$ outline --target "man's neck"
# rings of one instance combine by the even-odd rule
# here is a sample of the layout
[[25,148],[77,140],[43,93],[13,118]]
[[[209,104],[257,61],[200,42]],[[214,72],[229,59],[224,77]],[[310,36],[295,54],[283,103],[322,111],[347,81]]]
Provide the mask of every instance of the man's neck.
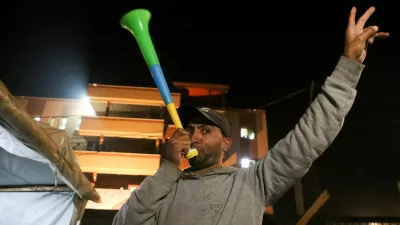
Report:
[[214,169],[221,168],[222,166],[222,164],[221,163],[218,163],[214,164],[214,165],[207,168],[201,169],[190,168],[189,170],[196,173],[200,175],[204,174]]

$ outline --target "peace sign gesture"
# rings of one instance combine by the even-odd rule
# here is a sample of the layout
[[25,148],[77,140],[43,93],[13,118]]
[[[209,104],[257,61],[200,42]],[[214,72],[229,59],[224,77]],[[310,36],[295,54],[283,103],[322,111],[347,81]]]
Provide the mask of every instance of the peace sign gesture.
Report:
[[345,37],[345,43],[344,56],[348,58],[356,61],[362,64],[365,59],[367,52],[366,48],[368,44],[372,44],[376,38],[388,37],[390,33],[384,32],[378,32],[379,28],[376,26],[371,26],[364,28],[366,22],[376,9],[374,7],[370,7],[359,19],[356,24],[355,18],[356,16],[356,9],[354,6],[351,10]]

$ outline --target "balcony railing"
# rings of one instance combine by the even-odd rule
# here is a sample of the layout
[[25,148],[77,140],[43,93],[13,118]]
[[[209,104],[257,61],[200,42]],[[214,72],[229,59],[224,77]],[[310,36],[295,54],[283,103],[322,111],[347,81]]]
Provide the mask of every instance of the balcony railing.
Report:
[[[90,84],[88,87],[87,95],[89,99],[93,102],[108,102],[122,104],[140,105],[155,106],[165,106],[160,93],[157,88],[132,87],[128,86],[103,85],[95,84]],[[179,107],[181,98],[180,93],[171,93],[173,101],[175,102],[176,107]]]
[[164,120],[158,119],[126,118],[112,117],[104,117],[100,116],[96,117],[86,117],[86,116],[82,118],[79,130],[79,134],[83,136],[96,136],[113,137],[136,138],[159,139],[163,139]]

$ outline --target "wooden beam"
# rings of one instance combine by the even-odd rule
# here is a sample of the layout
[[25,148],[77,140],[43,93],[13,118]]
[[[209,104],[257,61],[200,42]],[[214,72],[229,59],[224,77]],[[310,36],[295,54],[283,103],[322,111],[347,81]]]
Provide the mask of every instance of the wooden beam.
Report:
[[300,219],[297,223],[296,225],[306,225],[309,221],[317,212],[326,202],[326,201],[330,199],[330,196],[328,191],[326,189],[324,192],[320,194],[320,195],[317,199],[313,204]]

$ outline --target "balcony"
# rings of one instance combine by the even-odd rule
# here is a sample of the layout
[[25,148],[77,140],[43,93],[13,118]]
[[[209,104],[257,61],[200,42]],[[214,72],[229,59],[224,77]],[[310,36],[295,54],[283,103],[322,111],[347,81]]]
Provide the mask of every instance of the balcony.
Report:
[[165,115],[168,113],[166,107],[158,106],[131,105],[127,104],[119,104],[100,102],[91,102],[91,106],[92,106],[96,116],[102,116],[119,117],[128,118],[136,118],[157,119],[164,119]]
[[82,118],[79,130],[79,135],[84,136],[99,136],[110,137],[133,138],[158,139],[163,139],[164,121],[165,120],[159,119],[127,118],[111,117],[104,117],[100,116],[96,117],[84,116]]
[[[165,106],[160,93],[157,88],[148,88],[140,87],[122,86],[108,85],[90,84],[88,86],[87,95],[89,99],[93,102],[109,102],[119,104],[137,105],[156,106]],[[180,93],[171,93],[173,100],[177,108],[179,107],[181,98]]]
[[81,151],[74,151],[81,169],[85,173],[111,174],[122,175],[134,175],[149,176],[154,175],[159,167],[160,163],[160,155],[156,154],[147,154],[129,153],[107,152]]

